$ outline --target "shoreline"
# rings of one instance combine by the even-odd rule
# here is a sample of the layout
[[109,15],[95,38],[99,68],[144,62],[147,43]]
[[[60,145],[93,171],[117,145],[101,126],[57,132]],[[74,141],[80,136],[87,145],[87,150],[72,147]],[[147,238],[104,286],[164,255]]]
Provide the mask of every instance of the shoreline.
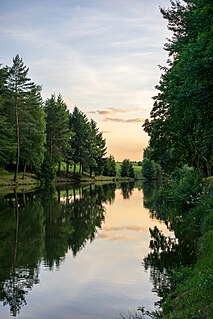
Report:
[[[121,181],[126,182],[136,181],[136,179],[128,178],[123,178],[119,176],[115,177],[105,176],[96,176],[90,177],[87,175],[78,175],[78,174],[75,176],[70,173],[61,172],[60,175],[57,175],[53,183],[56,187],[57,186],[65,184],[75,184],[88,183],[90,184],[103,182],[106,183],[106,182],[113,183]],[[3,189],[13,189],[22,188],[20,189],[27,188],[33,188],[31,189],[43,187],[41,181],[36,178],[36,175],[30,173],[26,173],[25,177],[23,180],[22,173],[19,173],[18,178],[19,179],[15,182],[13,179],[13,173],[6,171],[1,171],[0,174],[0,191]]]

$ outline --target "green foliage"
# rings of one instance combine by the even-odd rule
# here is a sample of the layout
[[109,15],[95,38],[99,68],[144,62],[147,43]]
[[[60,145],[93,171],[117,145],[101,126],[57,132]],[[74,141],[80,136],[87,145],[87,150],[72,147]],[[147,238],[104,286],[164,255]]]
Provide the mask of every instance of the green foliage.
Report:
[[[51,160],[58,164],[58,174],[60,171],[62,162],[66,163],[66,170],[68,174],[70,166],[74,164],[74,175],[76,171],[77,164],[79,168],[79,173],[89,172],[90,176],[94,175],[101,175],[104,170],[107,175],[112,176],[116,175],[115,170],[112,163],[107,165],[104,157],[106,153],[106,142],[95,121],[91,119],[90,122],[85,114],[75,107],[72,113],[70,113],[60,94],[56,97],[53,93],[44,104],[41,97],[41,87],[33,83],[28,76],[29,69],[24,64],[23,60],[18,54],[13,60],[13,65],[10,67],[0,67],[0,167],[4,168],[7,166],[13,167],[15,161],[16,165],[14,180],[17,183],[19,168],[23,168],[23,180],[25,173],[26,167],[32,171],[39,171],[38,175],[47,182],[52,180],[51,166],[49,172],[47,172],[46,165],[47,157],[44,161],[44,152],[47,151]],[[42,163],[43,175],[40,167]]]
[[106,142],[102,135],[102,134],[97,126],[97,123],[93,120],[91,120],[90,123],[91,134],[90,137],[90,143],[89,147],[90,151],[90,158],[89,156],[90,162],[89,160],[90,177],[92,174],[92,170],[97,175],[101,175],[103,171],[104,166],[104,162],[103,159],[106,153]]
[[134,178],[135,176],[134,170],[132,164],[129,159],[124,159],[121,164],[120,176],[123,177],[127,177]]
[[[11,121],[11,125],[15,128],[16,158],[16,168],[14,178],[14,180],[17,180],[17,175],[18,175],[20,159],[22,151],[21,138],[21,132],[23,127],[25,123],[25,118],[28,114],[27,110],[25,106],[29,98],[29,94],[35,87],[34,83],[28,78],[28,74],[29,70],[24,64],[22,59],[17,54],[13,61],[13,65],[9,68],[6,80],[6,93],[7,99],[6,103],[10,112],[15,116],[13,117],[9,117]],[[30,148],[30,143],[23,145],[27,148]]]
[[46,151],[44,155],[44,160],[40,168],[37,172],[37,175],[40,180],[41,180],[42,184],[50,184],[53,182],[54,182],[56,175],[55,162],[54,160],[48,152]]
[[106,176],[116,176],[116,163],[114,158],[111,154],[109,157],[104,159],[103,175]]
[[185,210],[185,211],[196,205],[197,201],[199,201],[201,194],[202,196],[203,186],[202,177],[192,168],[185,166],[183,168],[178,170],[173,173],[173,180],[171,183],[171,188],[170,195],[173,201],[180,211]]
[[[190,270],[186,268],[182,268],[179,272],[178,275],[181,279],[177,286],[176,290],[168,297],[163,305],[163,312],[162,319],[183,319],[194,318],[198,319],[205,318],[212,318],[213,314],[212,293],[212,284],[213,254],[212,248],[213,246],[213,231],[210,231],[203,236],[199,241],[198,246],[199,253],[198,254],[198,260],[193,270]],[[176,272],[173,276],[177,276]]]
[[7,108],[5,104],[5,94],[6,90],[5,85],[8,72],[7,68],[1,68],[1,65],[0,68],[0,167],[4,167],[6,163],[10,160],[11,157],[14,157],[15,149],[16,149],[15,144],[15,139],[13,138],[15,134],[14,129],[9,120],[7,114]]
[[46,135],[47,133],[46,142],[46,146],[49,153],[53,159],[57,162],[66,161],[66,157],[67,153],[70,149],[69,141],[73,134],[69,127],[69,113],[66,105],[63,100],[61,95],[59,94],[57,98],[54,94],[48,99],[47,99],[45,103],[46,123]]
[[69,122],[71,130],[74,132],[74,136],[71,140],[71,146],[73,150],[73,155],[72,157],[76,167],[79,162],[80,166],[80,172],[89,171],[91,177],[93,172],[97,175],[102,173],[104,168],[104,163],[103,159],[106,152],[106,142],[98,128],[96,122],[93,120],[89,121],[85,114],[75,107],[72,114],[70,114]]
[[45,129],[46,131],[45,113],[43,109],[43,105],[41,95],[41,89],[39,86],[35,86],[29,93],[28,98],[23,105],[23,107],[20,111],[20,120],[21,118],[20,127],[20,161],[24,164],[31,165],[35,167],[39,167],[43,161],[45,148],[44,145],[46,138]]
[[143,162],[142,170],[142,174],[145,179],[159,179],[161,177],[162,173],[162,172],[161,168],[159,164],[154,162],[153,160],[145,159]]
[[182,2],[176,1],[171,1],[171,8],[166,10],[161,9],[164,18],[168,20],[168,27],[173,33],[172,38],[165,44],[165,48],[173,59],[168,60],[168,67],[160,67],[164,72],[161,77],[159,84],[156,87],[159,93],[154,98],[154,105],[150,115],[151,120],[146,120],[143,127],[150,137],[149,145],[152,150],[149,159],[159,163],[166,172],[170,172],[176,168],[185,164],[193,166],[207,176],[212,175],[213,157],[213,128],[212,124],[213,120],[213,89],[212,85],[213,71],[212,65],[213,47],[212,43],[213,33],[213,22],[212,18],[213,10],[213,2],[198,0],[191,0]]
[[146,269],[151,268],[152,278],[159,296],[163,297],[161,319],[200,318],[211,318],[213,314],[212,299],[211,295],[212,283],[213,253],[212,255],[213,239],[213,191],[211,183],[203,181],[202,177],[198,174],[194,168],[185,166],[173,173],[172,179],[159,189],[157,196],[155,192],[155,204],[152,203],[151,197],[147,200],[147,192],[144,191],[145,200],[145,204],[151,208],[152,216],[161,220],[165,221],[170,230],[174,231],[176,239],[164,236],[156,227],[150,231],[152,238],[150,242],[151,253],[144,259],[144,264]]

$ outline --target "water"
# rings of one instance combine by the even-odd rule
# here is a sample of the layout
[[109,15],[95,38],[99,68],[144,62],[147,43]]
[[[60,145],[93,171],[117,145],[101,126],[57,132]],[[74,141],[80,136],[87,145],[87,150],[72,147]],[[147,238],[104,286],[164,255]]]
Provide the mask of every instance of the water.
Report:
[[150,234],[148,229],[156,226],[166,235],[170,234],[165,225],[155,218],[151,218],[150,211],[143,206],[143,191],[128,184],[124,184],[117,188],[113,185],[79,187],[60,190],[48,190],[41,192],[27,193],[23,192],[10,194],[1,197],[0,208],[0,299],[0,319],[7,319],[12,316],[29,319],[72,319],[119,318],[119,314],[134,310],[143,305],[147,308],[152,309],[159,298],[153,288],[153,278],[143,265],[142,261],[149,253]]

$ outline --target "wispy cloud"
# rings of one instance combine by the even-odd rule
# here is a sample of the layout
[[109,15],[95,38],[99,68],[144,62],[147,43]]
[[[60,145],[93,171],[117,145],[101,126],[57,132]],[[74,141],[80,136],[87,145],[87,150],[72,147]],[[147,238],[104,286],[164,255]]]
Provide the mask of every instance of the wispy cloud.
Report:
[[102,228],[104,229],[102,230],[107,231],[124,231],[122,230],[126,231],[124,230],[135,231],[143,231],[141,232],[147,231],[147,227],[133,226],[116,226],[108,227],[110,226],[106,226]]
[[115,241],[122,240],[127,240],[140,241],[141,239],[141,237],[131,236],[123,234],[115,234],[105,233],[101,233],[100,235],[99,233],[97,238],[102,239],[106,239]]
[[139,108],[120,108],[108,107],[110,108],[103,109],[99,109],[95,111],[91,111],[87,113],[93,114],[97,114],[105,116],[108,115],[123,114],[134,113],[138,113],[143,111],[143,109]]
[[145,121],[145,118],[136,118],[126,119],[118,118],[110,117],[106,117],[108,118],[104,118],[103,121],[106,122],[110,122],[125,123],[141,123]]
[[[103,131],[110,132],[112,122],[121,124],[119,130],[120,134],[118,144],[120,145],[126,129],[122,123],[143,123],[143,117],[147,117],[153,104],[152,96],[156,94],[154,87],[158,83],[160,72],[157,66],[159,64],[163,65],[166,60],[167,53],[163,51],[163,44],[169,35],[166,26],[166,22],[160,15],[158,6],[169,6],[169,0],[139,0],[88,0],[71,1],[44,0],[31,1],[27,0],[17,1],[10,1],[2,1],[1,6],[0,29],[1,48],[0,57],[0,63],[11,65],[13,56],[19,53],[25,63],[30,69],[29,75],[35,83],[42,85],[42,93],[44,100],[53,93],[60,92],[71,110],[75,104],[84,112],[91,114],[99,123],[100,117],[105,121],[100,121]],[[110,146],[110,139],[116,142],[115,131],[108,138]],[[113,150],[109,150],[116,158],[118,147]],[[137,137],[135,131],[133,140],[141,140],[141,136]],[[136,131],[136,124],[131,129]]]
[[111,131],[104,130],[103,132],[102,130],[102,133],[107,134],[109,134],[113,132]]

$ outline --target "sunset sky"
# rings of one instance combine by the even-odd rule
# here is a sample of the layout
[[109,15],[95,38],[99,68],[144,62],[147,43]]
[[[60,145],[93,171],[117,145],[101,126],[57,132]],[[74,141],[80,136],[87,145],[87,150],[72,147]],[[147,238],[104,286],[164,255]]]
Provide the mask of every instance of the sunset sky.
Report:
[[114,155],[116,160],[122,160],[126,158],[137,161],[142,159],[143,148],[147,145],[148,137],[143,131],[142,126],[144,119],[148,117],[153,103],[152,97],[157,93],[154,87],[158,84],[160,73],[158,65],[166,65],[167,53],[163,50],[163,46],[169,36],[165,21],[159,11],[159,6],[166,8],[169,7],[170,0],[37,0],[1,0],[0,27],[1,48],[0,53],[0,63],[4,65],[12,65],[12,58],[19,54],[30,69],[29,76],[37,84],[42,85],[42,95],[45,100],[53,93],[61,93],[71,112],[75,105],[89,117],[95,120],[107,141],[108,153]]

